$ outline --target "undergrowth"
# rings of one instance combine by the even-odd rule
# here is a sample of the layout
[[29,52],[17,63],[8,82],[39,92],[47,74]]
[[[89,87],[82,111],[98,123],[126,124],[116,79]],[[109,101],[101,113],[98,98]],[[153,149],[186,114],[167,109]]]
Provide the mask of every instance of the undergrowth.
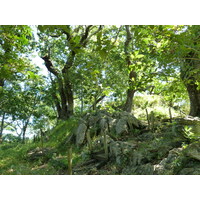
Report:
[[[48,175],[67,174],[67,153],[69,146],[67,142],[74,130],[74,127],[76,127],[77,122],[75,119],[71,119],[67,121],[60,121],[56,127],[51,130],[48,134],[48,139],[42,143],[41,141],[36,142],[30,141],[25,144],[17,143],[5,143],[0,145],[0,175],[32,175],[36,174],[43,175]],[[29,152],[33,151],[38,148],[39,149],[51,149],[55,152],[51,158],[46,159],[42,158],[37,160],[31,161],[26,158]],[[81,157],[81,149],[76,147],[75,145],[72,145],[73,151],[73,165],[80,161]]]

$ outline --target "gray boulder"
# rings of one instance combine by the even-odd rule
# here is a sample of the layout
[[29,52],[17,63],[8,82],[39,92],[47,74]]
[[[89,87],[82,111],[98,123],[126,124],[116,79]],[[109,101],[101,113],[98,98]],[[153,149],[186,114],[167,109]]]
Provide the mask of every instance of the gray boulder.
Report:
[[106,132],[108,131],[108,127],[107,120],[104,118],[103,117],[100,121],[99,126],[100,124],[100,133],[101,135]]
[[127,134],[128,133],[128,129],[127,122],[125,119],[119,119],[117,123],[116,124],[115,129],[116,133],[118,136],[123,134]]
[[124,119],[128,124],[130,128],[131,129],[135,128],[139,128],[140,126],[140,122],[135,116],[130,113],[123,111],[125,112],[121,112],[120,114],[122,119]]
[[193,158],[200,161],[200,143],[194,143],[190,144],[187,148],[186,150],[185,148],[185,155],[189,157]]
[[76,131],[76,143],[77,145],[81,145],[84,141],[86,135],[87,127],[84,123],[83,123],[79,124],[79,125]]
[[119,141],[111,141],[109,144],[109,156],[112,158],[114,158],[117,164],[121,164],[126,156],[135,149],[137,145],[136,143],[132,143]]
[[179,175],[200,175],[200,171],[199,167],[191,167],[189,168],[183,168],[179,173]]
[[149,164],[151,163],[146,163],[148,164],[141,165],[134,167],[125,168],[122,173],[124,174],[131,175],[153,175],[154,173],[154,169],[153,165]]
[[155,165],[154,164],[154,168],[155,174],[161,174],[159,175],[166,174],[173,174],[173,166],[174,162],[179,156],[183,149],[184,148],[175,148],[171,150],[170,149],[168,156],[162,160],[159,164]]

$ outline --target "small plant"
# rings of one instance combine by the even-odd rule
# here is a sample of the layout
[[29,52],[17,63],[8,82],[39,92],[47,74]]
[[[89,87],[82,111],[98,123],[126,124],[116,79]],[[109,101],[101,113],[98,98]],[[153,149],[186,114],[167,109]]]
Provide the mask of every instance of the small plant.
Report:
[[199,139],[199,137],[195,135],[192,131],[192,127],[186,126],[184,126],[184,136],[188,139],[192,141],[197,141],[195,140]]
[[187,145],[184,141],[182,144],[182,148],[185,149],[188,147],[188,143]]

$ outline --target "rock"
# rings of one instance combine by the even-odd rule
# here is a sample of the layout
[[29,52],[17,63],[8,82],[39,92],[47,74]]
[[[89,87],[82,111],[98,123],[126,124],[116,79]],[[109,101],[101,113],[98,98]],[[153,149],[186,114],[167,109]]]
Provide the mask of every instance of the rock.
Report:
[[135,116],[127,112],[121,112],[120,114],[122,119],[124,119],[128,124],[131,130],[132,129],[135,127],[136,128],[140,128],[140,121],[135,117],[133,117]]
[[182,125],[183,129],[184,129],[186,125],[188,127],[192,129],[190,131],[194,133],[196,136],[200,136],[200,118],[196,117],[188,116],[189,117],[181,118],[177,118],[176,120],[178,124]]
[[115,137],[127,134],[131,131],[132,134],[135,128],[141,128],[141,124],[140,121],[131,114],[127,112],[117,112],[112,114],[107,112],[108,111],[102,110],[104,111],[98,111],[94,113],[87,113],[83,118],[79,120],[79,127],[78,125],[76,136],[77,136],[76,143],[78,144],[82,144],[85,137],[86,126],[87,126],[91,133],[91,137],[96,136],[100,134],[101,135],[108,132],[114,135],[115,133]]
[[125,119],[119,119],[115,127],[116,134],[119,136],[120,135],[129,133],[128,132],[128,128],[127,123]]
[[141,127],[140,121],[131,114],[127,112],[121,112],[119,115],[120,119],[117,122],[115,126],[115,130],[117,135],[121,135],[126,134],[130,131],[133,132],[133,131],[136,127],[137,129]]
[[104,118],[103,117],[100,121],[100,134],[103,135],[103,133],[107,132],[108,131],[108,127],[107,120]]
[[97,123],[99,119],[99,116],[91,116],[93,115],[89,116],[88,121],[88,126],[91,127],[96,126]]
[[154,139],[155,137],[155,135],[151,132],[148,130],[146,130],[142,132],[137,138],[142,141],[150,141]]
[[[94,140],[93,145],[95,148],[96,149],[102,149],[104,146],[104,136],[100,135],[102,136],[99,136]],[[106,135],[107,144],[111,144],[109,143],[113,142],[113,139],[108,135]]]
[[[113,139],[108,135],[106,135],[106,140],[109,145],[111,142],[113,142]],[[104,136],[100,136],[99,141],[100,139],[100,143],[102,144],[103,147],[104,140]]]
[[134,166],[130,166],[126,167],[122,170],[122,174],[127,175],[153,175],[154,173],[154,168],[152,164],[148,163],[146,164],[145,164],[133,167]]
[[113,117],[109,117],[107,118],[108,128],[109,132],[115,132],[115,127],[117,123],[117,119],[111,118]]
[[171,150],[170,149],[168,156],[162,160],[159,164],[155,165],[154,166],[155,175],[156,174],[173,174],[173,163],[179,156],[183,149],[181,148],[175,148]]
[[137,167],[136,166],[135,174],[140,175],[153,175],[154,173],[154,168],[152,164],[148,163],[147,164],[141,165]]
[[183,168],[179,173],[179,175],[200,175],[200,169],[195,167],[196,168],[193,167],[191,168]]
[[76,144],[79,145],[83,143],[84,141],[87,129],[87,126],[83,123],[79,124],[79,125],[76,131]]
[[131,159],[131,166],[134,166],[132,167],[139,165],[141,165],[143,160],[145,159],[145,158],[142,152],[138,151],[134,151],[136,152],[133,152]]
[[115,157],[116,159],[119,155],[120,157],[121,152],[121,148],[119,142],[118,142],[112,141],[114,142],[111,142],[109,146],[110,151],[110,155],[109,153],[110,157]]
[[91,158],[99,161],[104,161],[108,159],[105,154],[104,150],[99,150],[101,151],[92,152],[91,154]]
[[119,141],[111,141],[109,145],[109,157],[114,158],[117,164],[121,164],[128,154],[134,150],[135,149],[137,145],[134,143],[125,142]]
[[193,158],[200,161],[200,143],[193,143],[189,145],[185,150],[185,155],[189,157]]

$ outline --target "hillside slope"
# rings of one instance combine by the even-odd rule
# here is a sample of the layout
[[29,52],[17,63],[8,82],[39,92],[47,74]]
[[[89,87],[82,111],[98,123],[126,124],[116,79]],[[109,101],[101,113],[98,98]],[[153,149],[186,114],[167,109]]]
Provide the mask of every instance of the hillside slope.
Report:
[[[67,121],[62,121],[54,128],[40,141],[30,141],[26,144],[8,143],[0,145],[0,174],[25,175],[51,175],[68,174],[68,165],[69,161],[68,156],[68,149],[72,148],[72,174],[130,174],[134,175],[145,174],[153,175],[160,174],[200,174],[200,145],[199,136],[192,132],[191,128],[196,127],[199,132],[199,119],[174,119],[173,123],[167,122],[156,121],[153,129],[149,129],[144,123],[138,127],[134,126],[131,128],[130,123],[123,127],[124,114],[105,114],[105,112],[91,113],[79,120],[72,119]],[[81,144],[76,143],[81,141],[78,138],[78,130],[81,124],[86,123],[94,123],[95,116],[97,120],[95,126],[91,125],[89,130],[91,140],[88,144],[88,133],[84,134]],[[114,125],[115,129],[110,128],[108,132],[102,131],[102,124],[107,118],[114,119]],[[107,145],[107,153],[105,147],[105,138]]]

